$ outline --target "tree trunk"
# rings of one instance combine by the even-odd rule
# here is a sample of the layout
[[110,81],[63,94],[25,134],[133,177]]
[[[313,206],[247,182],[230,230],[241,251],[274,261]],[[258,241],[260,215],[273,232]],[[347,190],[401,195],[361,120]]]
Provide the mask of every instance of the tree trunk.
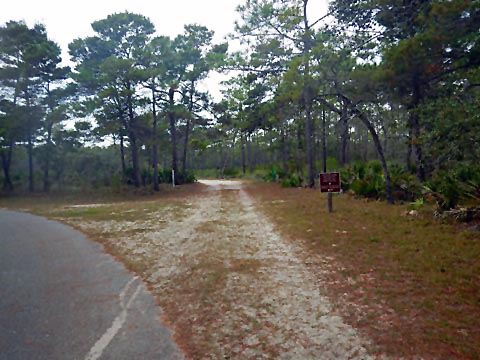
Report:
[[[27,142],[28,164],[28,172],[29,170],[28,179],[28,184],[29,192],[34,192],[34,180],[33,157],[33,132],[30,114],[29,115],[27,123],[27,135],[28,137]],[[26,104],[28,110],[30,107],[30,101],[28,95],[26,97]]]
[[413,139],[413,146],[415,150],[417,171],[417,176],[420,181],[424,182],[426,178],[423,155],[423,148],[420,140],[421,134],[420,118],[418,112],[418,108],[422,100],[422,98],[418,76],[417,74],[414,74],[412,82],[413,82],[413,88],[412,101],[409,107],[409,123],[412,127]]
[[389,146],[388,136],[387,125],[386,127],[385,122],[382,118],[381,125],[381,126],[384,137],[383,142],[383,148],[384,152],[388,158]]
[[323,172],[327,172],[327,133],[326,118],[326,114],[325,109],[322,109],[322,154]]
[[426,180],[426,176],[425,172],[423,156],[423,148],[420,141],[421,131],[420,126],[419,117],[415,110],[411,114],[412,120],[414,141],[413,145],[415,150],[417,173],[418,179],[423,182]]
[[251,174],[254,170],[253,158],[252,143],[251,135],[247,135],[246,140],[246,145],[247,155],[249,166],[249,170]]
[[363,137],[363,161],[366,162],[368,161],[368,149],[369,141],[368,137],[369,131],[368,129],[365,129],[365,133]]
[[[312,110],[313,113],[312,118],[311,128],[312,148],[312,159],[314,164],[316,164],[316,161],[318,157],[319,148],[317,146],[317,138],[316,119],[316,112]],[[312,103],[313,105],[313,100]]]
[[50,179],[49,175],[50,161],[51,152],[53,151],[51,138],[52,134],[53,122],[50,121],[47,126],[47,139],[46,146],[45,163],[43,183],[43,188],[44,192],[49,192],[50,190]]
[[[5,149],[0,152],[0,155],[2,159],[2,167],[4,175],[4,182],[3,186],[4,190],[9,191],[13,191],[13,183],[11,179],[10,172],[11,162],[13,151],[14,143],[12,140],[8,145],[7,149],[5,154]],[[15,108],[17,104],[18,90],[16,85],[15,87],[13,105]],[[16,84],[18,84],[18,79]]]
[[242,173],[245,174],[246,174],[246,162],[245,145],[245,135],[243,134],[241,134],[241,155],[242,169]]
[[153,178],[153,191],[159,191],[159,185],[158,162],[158,143],[157,126],[158,118],[157,120],[156,102],[155,91],[152,86],[152,107],[153,123],[152,134],[153,132],[152,141],[152,156]]
[[[47,133],[46,146],[45,161],[44,165],[43,188],[44,192],[48,193],[50,190],[50,178],[49,174],[50,166],[51,153],[53,150],[51,136],[52,138],[52,131],[54,123],[53,119],[49,120],[47,116],[46,120],[46,127]],[[49,110],[51,115],[53,113],[54,105],[50,89],[50,82],[47,85],[47,96],[48,102],[47,100]]]
[[121,160],[122,172],[122,176],[125,177],[126,175],[126,167],[125,156],[124,139],[124,135],[123,128],[120,132],[120,150]]
[[379,156],[384,174],[386,185],[386,194],[388,203],[393,204],[394,202],[391,185],[391,178],[389,173],[387,164],[381,142],[377,133],[374,127],[366,117],[362,115],[361,119],[367,127],[371,135],[376,149]]
[[413,136],[411,128],[410,127],[407,142],[406,164],[407,170],[411,173],[413,172],[412,165],[412,153],[413,149],[412,140]]
[[340,119],[341,125],[341,153],[340,162],[342,166],[348,163],[348,146],[350,139],[349,128],[349,124],[348,109],[346,105],[342,104]]
[[187,165],[188,147],[189,135],[191,123],[190,124],[190,119],[187,119],[186,124],[185,131],[184,144],[182,162],[182,172],[185,176],[187,169]]
[[259,142],[259,137],[258,133],[252,135],[252,158],[253,168],[256,169],[257,165],[261,165],[263,156],[262,158],[263,153],[260,149]]
[[306,156],[308,175],[308,187],[313,188],[315,184],[315,170],[312,140],[312,101],[311,88],[310,65],[311,32],[308,24],[307,9],[307,5],[308,1],[304,0],[303,18],[304,22],[304,47],[303,51],[304,61],[304,78],[303,97],[305,109],[305,127],[306,149]]
[[132,163],[133,171],[133,182],[135,187],[140,187],[141,182],[140,178],[139,165],[139,160],[137,142],[135,131],[130,130],[129,133],[129,140],[131,148]]
[[[273,138],[272,134],[268,134],[270,135],[270,138],[268,140],[269,145],[268,146],[270,153],[270,162],[272,165],[272,166],[274,165],[276,161],[275,152],[273,144]],[[273,130],[272,131],[273,133]]]
[[370,133],[371,135],[380,160],[385,179],[385,182],[387,202],[390,204],[394,204],[393,194],[392,196],[391,178],[389,172],[387,163],[385,158],[383,149],[381,141],[373,125],[365,114],[354,106],[350,100],[344,97],[344,100],[349,107],[352,113],[362,121]]
[[310,188],[314,188],[315,176],[315,171],[313,151],[312,140],[312,123],[311,110],[309,106],[307,106],[306,113],[305,131],[306,145],[306,157],[307,167],[308,185]]
[[4,175],[4,182],[3,186],[4,190],[9,191],[13,191],[13,184],[10,175],[10,169],[11,161],[13,150],[13,143],[10,143],[7,150],[0,153],[2,160],[2,167]]
[[[187,169],[187,164],[188,146],[189,136],[191,123],[190,118],[187,118],[186,126],[185,131],[184,145],[183,154],[182,172],[185,176]],[[193,118],[193,98],[195,90],[195,85],[194,81],[191,81],[189,104],[188,108],[190,116]]]
[[297,132],[297,137],[296,156],[296,167],[297,173],[302,175],[303,177],[303,168],[302,164],[303,162],[301,158],[303,149],[302,137],[301,132],[302,129],[298,125]]
[[285,122],[282,122],[281,136],[282,156],[282,161],[284,176],[287,177],[288,175],[288,151],[287,147],[286,130]]
[[29,168],[28,182],[29,192],[34,192],[34,179],[33,158],[33,144],[32,135],[30,130],[29,128],[28,135],[28,143],[27,147],[28,157],[28,170]]
[[[172,86],[169,90],[169,107],[168,116],[169,120],[171,137],[172,149],[172,168],[177,175],[178,173],[177,150],[176,130],[176,126],[175,122],[176,122],[174,110],[174,98],[175,88]],[[178,181],[178,176],[175,176],[176,184]]]
[[135,187],[140,187],[141,182],[140,178],[139,159],[137,143],[136,128],[136,123],[135,116],[133,111],[133,107],[131,95],[128,95],[128,103],[129,125],[129,133],[128,133],[132,156],[133,178],[133,182]]

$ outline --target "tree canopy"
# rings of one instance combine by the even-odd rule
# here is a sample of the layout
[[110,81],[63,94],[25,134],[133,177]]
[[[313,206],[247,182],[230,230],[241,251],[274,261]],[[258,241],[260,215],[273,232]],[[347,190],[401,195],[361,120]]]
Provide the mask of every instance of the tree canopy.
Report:
[[[60,188],[70,179],[79,186],[149,186],[158,191],[160,182],[171,181],[171,169],[175,171],[177,184],[194,179],[192,172],[220,175],[276,171],[285,184],[314,186],[320,169],[343,170],[344,189],[370,196],[384,197],[389,201],[420,196],[422,186],[447,195],[450,181],[466,184],[464,193],[473,194],[479,186],[479,39],[480,5],[474,1],[354,1],[332,0],[327,14],[313,13],[309,0],[245,0],[238,4],[239,19],[233,32],[224,43],[214,43],[214,32],[203,25],[189,24],[174,38],[160,35],[147,17],[129,12],[117,13],[92,23],[93,36],[73,40],[68,47],[73,70],[62,65],[60,47],[50,40],[43,24],[29,28],[25,23],[12,21],[0,26],[0,150],[4,191],[11,191],[18,186],[35,190],[36,168],[43,170],[43,189]],[[223,99],[214,99],[204,85],[212,72],[222,72],[230,76],[223,86]],[[82,176],[89,164],[81,159],[93,154],[113,160],[109,166],[98,170],[91,180]],[[229,40],[241,42],[240,50],[229,52]],[[357,166],[368,163],[372,173],[367,176]]]

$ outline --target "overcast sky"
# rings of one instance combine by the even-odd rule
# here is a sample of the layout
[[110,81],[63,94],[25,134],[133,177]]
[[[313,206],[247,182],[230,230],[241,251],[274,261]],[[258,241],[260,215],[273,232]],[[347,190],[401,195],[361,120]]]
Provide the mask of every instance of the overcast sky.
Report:
[[[140,14],[149,18],[154,24],[158,34],[167,35],[173,37],[182,32],[185,24],[196,23],[206,26],[211,30],[215,31],[215,41],[220,42],[227,34],[233,30],[234,22],[238,17],[235,9],[243,0],[106,0],[82,0],[78,1],[64,0],[4,0],[0,12],[0,25],[10,20],[23,20],[30,26],[36,23],[43,23],[46,27],[49,37],[60,45],[63,51],[64,59],[68,59],[68,44],[76,38],[92,35],[91,22],[105,18],[110,14],[127,11]],[[328,0],[310,0],[312,19],[325,13]],[[216,77],[210,81],[215,82],[219,79]],[[218,96],[218,92],[214,90]]]

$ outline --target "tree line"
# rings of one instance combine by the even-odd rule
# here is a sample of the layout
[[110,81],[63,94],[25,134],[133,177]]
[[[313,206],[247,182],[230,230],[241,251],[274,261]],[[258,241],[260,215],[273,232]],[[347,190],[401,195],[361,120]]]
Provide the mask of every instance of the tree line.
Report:
[[[411,197],[417,196],[423,183],[446,194],[462,186],[475,193],[480,182],[479,157],[479,72],[480,52],[479,41],[480,5],[475,1],[353,1],[333,0],[327,14],[314,14],[308,0],[246,0],[238,6],[239,20],[228,40],[241,42],[242,50],[228,52],[228,42],[213,44],[213,31],[198,25],[186,25],[183,33],[174,38],[156,35],[154,25],[144,16],[127,12],[111,15],[92,24],[95,36],[75,40],[68,46],[74,69],[61,67],[60,48],[48,39],[45,28],[39,24],[30,29],[22,22],[9,22],[0,28],[1,150],[4,190],[12,190],[11,167],[14,148],[21,146],[27,164],[28,188],[34,190],[34,162],[43,170],[43,189],[49,191],[51,172],[70,153],[94,152],[101,156],[112,156],[117,168],[106,167],[137,188],[150,183],[156,191],[166,171],[175,170],[179,182],[186,181],[190,170],[212,169],[223,175],[273,168],[288,182],[313,187],[319,170],[343,167],[347,183],[358,192],[367,191],[377,179],[383,189],[373,188],[390,202],[409,193]],[[208,92],[199,91],[199,84],[212,71],[232,72],[220,102],[214,102]],[[353,163],[373,160],[379,163],[361,167]],[[73,128],[64,127],[68,118],[77,119]],[[94,147],[106,138],[111,146]],[[368,177],[365,172],[379,175]]]

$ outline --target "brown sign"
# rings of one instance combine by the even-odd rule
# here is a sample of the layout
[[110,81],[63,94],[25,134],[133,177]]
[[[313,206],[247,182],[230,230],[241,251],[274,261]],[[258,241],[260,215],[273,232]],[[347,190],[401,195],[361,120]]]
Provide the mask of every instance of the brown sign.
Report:
[[321,192],[340,192],[341,190],[340,173],[336,172],[331,172],[329,173],[321,173],[320,176],[320,186]]

